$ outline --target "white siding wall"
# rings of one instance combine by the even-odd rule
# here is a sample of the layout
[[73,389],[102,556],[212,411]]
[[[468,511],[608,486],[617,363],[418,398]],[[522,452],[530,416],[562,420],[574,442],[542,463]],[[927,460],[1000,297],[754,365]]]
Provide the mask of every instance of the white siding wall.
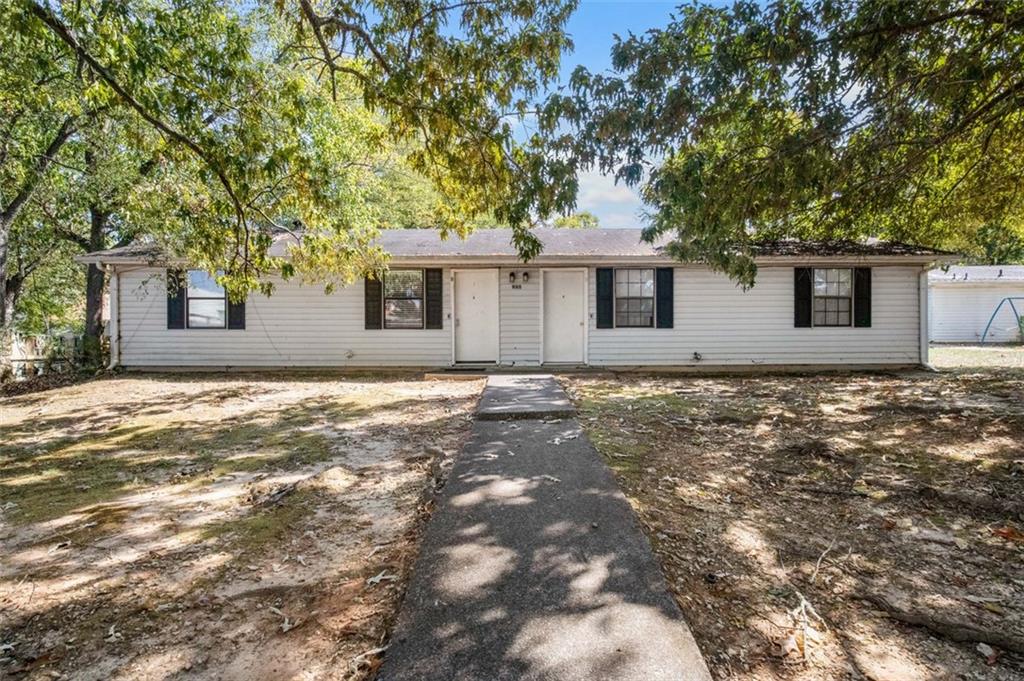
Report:
[[[505,365],[535,365],[539,364],[540,346],[540,274],[538,269],[523,268],[505,269],[500,270],[500,362]],[[508,277],[513,271],[517,274],[517,283],[522,288],[514,288]],[[529,281],[523,284],[522,275],[525,271],[529,276]]]
[[279,281],[272,297],[253,294],[246,303],[246,330],[195,329],[171,330],[166,329],[166,295],[163,269],[144,269],[121,273],[120,285],[121,363],[127,367],[174,366],[443,366],[451,362],[450,282],[447,270],[444,277],[444,328],[440,330],[364,330],[364,288],[361,282],[328,295],[319,287]]
[[[908,364],[920,362],[919,292],[918,286],[920,267],[874,267],[872,287],[872,328],[794,328],[794,278],[793,267],[760,267],[755,288],[744,292],[729,279],[704,268],[684,267],[674,270],[674,329],[596,329],[596,279],[592,268],[589,276],[590,337],[589,364],[606,366],[659,365]],[[695,352],[701,355],[699,363],[692,358]]]
[[[1007,297],[1024,297],[1024,281],[1017,286],[998,284],[989,285],[971,284],[945,286],[935,285],[930,288],[930,312],[929,316],[930,340],[938,342],[959,342],[970,343],[979,342],[985,327],[1000,301]],[[993,322],[986,340],[990,342],[1013,342],[1021,340],[1012,309],[1005,303]],[[1018,311],[1024,312],[1024,303],[1015,300]]]
[[[698,267],[680,267],[674,273],[674,329],[595,329],[595,268],[589,269],[589,362],[599,366],[675,365],[840,364],[910,364],[919,362],[918,267],[874,267],[873,272],[873,328],[811,329],[793,327],[793,267],[761,267],[756,287],[745,293],[725,277]],[[138,269],[120,274],[121,364],[130,367],[183,366],[270,366],[447,366],[452,357],[450,269],[444,272],[444,328],[440,330],[364,330],[362,283],[325,295],[320,287],[278,282],[274,296],[252,295],[247,302],[246,330],[167,330],[166,299],[162,269]],[[515,268],[520,282],[524,270],[531,279],[519,289],[512,289],[507,268],[500,271],[501,364],[530,367],[540,360],[540,274],[537,268]],[[696,351],[703,356],[699,363],[692,359]]]

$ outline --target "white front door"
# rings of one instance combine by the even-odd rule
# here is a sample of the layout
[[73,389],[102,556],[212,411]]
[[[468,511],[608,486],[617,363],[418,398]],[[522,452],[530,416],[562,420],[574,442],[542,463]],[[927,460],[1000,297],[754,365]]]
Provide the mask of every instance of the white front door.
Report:
[[454,358],[456,362],[490,363],[498,361],[499,317],[499,271],[495,269],[456,270],[454,286],[455,291]]
[[579,270],[544,270],[542,274],[543,280],[543,363],[584,363],[585,331],[585,292],[586,272]]

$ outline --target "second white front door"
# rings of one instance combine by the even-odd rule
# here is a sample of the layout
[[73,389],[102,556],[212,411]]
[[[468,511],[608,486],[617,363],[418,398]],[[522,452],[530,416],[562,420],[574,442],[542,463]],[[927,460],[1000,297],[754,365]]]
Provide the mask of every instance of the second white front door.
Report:
[[454,356],[455,362],[487,363],[498,362],[499,323],[499,271],[494,269],[456,271],[454,285],[455,293]]
[[543,363],[584,363],[585,331],[585,292],[586,272],[579,270],[544,270],[542,274],[543,278]]

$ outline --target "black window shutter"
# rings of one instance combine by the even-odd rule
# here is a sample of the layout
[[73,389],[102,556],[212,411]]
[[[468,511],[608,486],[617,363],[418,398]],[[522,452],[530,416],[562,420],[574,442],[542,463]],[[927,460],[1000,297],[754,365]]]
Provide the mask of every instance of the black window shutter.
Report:
[[441,268],[430,268],[425,270],[425,329],[443,329],[443,274]]
[[871,292],[872,272],[871,268],[855,268],[854,273],[854,327],[871,327]]
[[614,270],[610,268],[596,268],[596,328],[613,328],[614,308]]
[[186,313],[185,280],[185,272],[178,270],[166,270],[167,306],[167,329],[184,329]]
[[365,307],[365,329],[382,329],[383,302],[382,297],[382,283],[380,279],[365,278],[365,293],[364,297]]
[[674,268],[656,268],[656,328],[673,328],[673,278]]
[[234,303],[229,298],[227,301],[227,328],[230,330],[243,330],[246,328],[245,309],[245,301]]
[[812,327],[813,283],[813,268],[802,267],[794,269],[794,327]]

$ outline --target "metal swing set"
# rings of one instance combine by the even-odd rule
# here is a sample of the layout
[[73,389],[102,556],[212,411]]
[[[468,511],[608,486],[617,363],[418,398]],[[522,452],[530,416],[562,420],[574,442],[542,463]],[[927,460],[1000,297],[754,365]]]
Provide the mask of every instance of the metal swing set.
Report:
[[987,340],[989,331],[992,325],[1004,304],[1007,304],[1013,313],[1015,318],[1018,330],[1024,335],[1024,324],[1022,324],[1022,318],[1015,301],[1022,304],[1022,308],[1024,308],[1024,297],[1007,297],[1002,299],[996,307],[989,319],[981,338],[981,343],[984,344]]

